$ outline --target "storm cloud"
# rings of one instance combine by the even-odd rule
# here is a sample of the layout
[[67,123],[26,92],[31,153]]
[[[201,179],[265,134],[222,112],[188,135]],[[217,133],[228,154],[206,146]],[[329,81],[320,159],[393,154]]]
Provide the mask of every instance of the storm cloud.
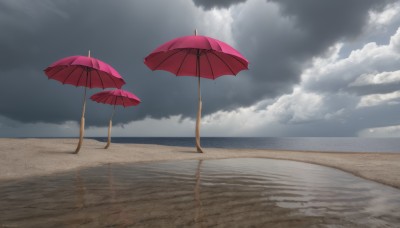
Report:
[[229,8],[230,6],[244,2],[248,1],[246,0],[217,0],[219,1],[211,0],[193,0],[194,4],[207,10],[209,10],[215,8]]
[[[230,43],[250,61],[250,70],[239,73],[236,77],[228,76],[214,80],[202,80],[203,114],[210,115],[219,112],[229,112],[252,106],[264,100],[277,101],[283,96],[296,93],[295,87],[301,85],[304,92],[323,93],[332,95],[322,98],[321,102],[329,102],[330,106],[315,110],[315,113],[335,112],[357,104],[356,98],[340,103],[343,98],[335,93],[344,90],[355,97],[380,92],[393,92],[399,82],[376,86],[367,85],[349,86],[364,71],[353,69],[344,73],[353,75],[346,80],[335,80],[336,72],[324,74],[326,80],[321,80],[301,82],[304,71],[312,65],[315,58],[323,58],[331,55],[332,46],[341,42],[351,42],[366,32],[371,12],[379,12],[395,1],[353,0],[322,1],[316,0],[297,1],[293,0],[242,0],[220,1],[196,0],[191,1],[179,0],[121,1],[117,3],[105,0],[93,1],[56,1],[2,0],[0,4],[0,76],[2,80],[0,87],[0,115],[10,122],[58,124],[79,120],[81,111],[83,88],[77,88],[47,79],[43,72],[46,67],[58,59],[73,55],[86,55],[89,49],[93,56],[110,64],[122,75],[127,83],[123,88],[136,94],[144,102],[137,107],[118,110],[113,123],[123,124],[148,118],[159,119],[175,116],[191,119],[195,118],[197,97],[197,82],[194,77],[176,77],[166,72],[150,71],[143,63],[143,58],[158,46],[176,37],[192,34],[196,27],[200,33]],[[88,102],[86,117],[88,126],[105,126],[112,110],[111,106]],[[278,122],[296,124],[314,120],[310,127],[331,123],[334,129],[338,128],[334,119],[321,123],[325,117],[311,116],[307,119],[294,108],[292,114],[286,112]],[[382,59],[382,65],[377,64],[376,72],[400,70],[393,65],[384,65]],[[353,136],[362,124],[361,120],[350,132]],[[88,90],[89,96],[101,90]]]
[[301,73],[313,57],[324,55],[332,45],[339,41],[353,38],[361,33],[366,24],[368,15],[370,10],[382,8],[389,1],[363,1],[357,0],[345,1],[312,1],[268,1],[268,4],[260,4],[256,1],[249,1],[243,8],[233,26],[234,35],[239,47],[244,47],[243,52],[250,60],[251,64],[252,84],[255,96],[262,97],[276,96],[290,91],[293,85],[299,82]]

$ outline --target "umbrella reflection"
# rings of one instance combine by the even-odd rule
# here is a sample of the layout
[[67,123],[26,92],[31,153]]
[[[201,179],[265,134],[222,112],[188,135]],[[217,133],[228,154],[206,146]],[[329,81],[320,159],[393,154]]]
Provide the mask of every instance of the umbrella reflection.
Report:
[[75,189],[76,195],[75,193],[76,198],[75,203],[76,208],[81,209],[86,207],[85,199],[86,189],[84,185],[84,182],[80,174],[80,172],[78,169],[75,174],[76,174],[75,182],[75,186],[76,190]]
[[110,194],[110,203],[112,204],[116,202],[116,191],[114,185],[114,177],[113,172],[111,166],[111,164],[108,164],[108,178]]
[[196,177],[196,184],[194,189],[196,205],[195,222],[200,222],[200,225],[202,225],[201,223],[203,219],[204,216],[203,209],[200,192],[201,173],[201,167],[203,160],[199,160],[197,169],[195,177]]

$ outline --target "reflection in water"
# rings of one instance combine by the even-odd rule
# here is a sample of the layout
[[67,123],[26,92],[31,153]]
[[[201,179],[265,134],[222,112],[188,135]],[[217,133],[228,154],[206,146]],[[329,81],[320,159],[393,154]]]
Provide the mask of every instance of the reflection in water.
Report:
[[78,209],[84,208],[85,206],[85,189],[83,181],[79,171],[78,169],[75,173],[76,179],[75,188],[76,186],[76,192],[75,194],[76,198],[75,202],[75,207]]
[[201,165],[203,161],[204,160],[199,160],[198,163],[198,165],[196,173],[196,184],[194,189],[195,195],[196,205],[196,209],[195,222],[200,224],[201,226],[201,220],[203,217],[203,211],[201,199],[200,193],[201,171]]
[[78,226],[89,227],[120,226],[151,227],[206,227],[217,226],[230,227],[234,226],[247,227],[310,227],[333,226],[360,227],[396,227],[400,222],[400,191],[396,189],[359,178],[344,172],[325,167],[297,162],[262,159],[225,159],[219,160],[162,162],[124,165],[107,165],[54,175],[15,181],[0,182],[0,227],[74,227]]

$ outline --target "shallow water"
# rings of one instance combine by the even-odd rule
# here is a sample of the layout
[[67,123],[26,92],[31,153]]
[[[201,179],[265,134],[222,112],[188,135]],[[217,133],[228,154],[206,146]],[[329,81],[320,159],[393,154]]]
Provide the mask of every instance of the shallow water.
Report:
[[161,162],[122,165],[107,165],[54,175],[0,183],[0,227],[94,227],[117,226],[153,227],[377,227],[400,227],[400,190],[369,181],[338,170],[321,166],[297,162],[265,159],[240,159]]

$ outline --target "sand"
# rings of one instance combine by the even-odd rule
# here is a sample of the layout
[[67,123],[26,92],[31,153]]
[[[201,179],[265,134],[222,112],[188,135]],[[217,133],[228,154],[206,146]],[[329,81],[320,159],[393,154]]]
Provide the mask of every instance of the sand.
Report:
[[106,144],[95,140],[85,139],[82,149],[78,155],[72,154],[77,144],[77,139],[15,139],[1,138],[0,143],[0,180],[12,180],[41,175],[49,175],[53,173],[71,170],[83,167],[91,167],[111,163],[122,163],[160,161],[172,160],[199,159],[242,158],[262,158],[281,159],[305,162],[327,166],[345,171],[355,175],[400,189],[400,153],[351,153],[329,152],[284,151],[245,149],[228,149],[206,148],[204,154],[196,153],[194,148],[141,144],[112,144],[108,150],[102,149]]

